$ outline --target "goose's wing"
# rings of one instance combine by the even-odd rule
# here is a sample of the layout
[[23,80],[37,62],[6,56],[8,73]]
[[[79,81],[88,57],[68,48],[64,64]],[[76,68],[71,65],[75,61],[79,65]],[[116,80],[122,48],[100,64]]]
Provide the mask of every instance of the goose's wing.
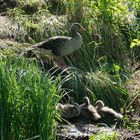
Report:
[[102,110],[102,112],[114,115],[114,114],[118,113],[116,111],[111,108],[107,107],[103,107]]
[[104,107],[103,109],[102,107],[102,112],[108,117],[117,118],[115,119],[120,119],[124,116],[122,115],[119,113],[118,113],[114,110],[112,108]]
[[55,36],[57,37],[52,37],[49,39],[45,41],[39,43],[32,46],[34,48],[43,48],[43,49],[55,51],[53,50],[56,49],[64,45],[67,41],[71,39],[71,37],[61,36]]
[[93,105],[89,105],[88,108],[89,112],[91,115],[91,120],[97,120],[101,118],[101,117],[98,113]]
[[89,120],[94,121],[95,121],[101,118],[101,117],[97,112],[95,108],[91,105],[84,105],[86,106],[82,106],[81,111],[81,116]]
[[73,112],[75,108],[74,109],[74,105],[70,104],[65,104],[63,109],[62,112],[61,116],[64,118],[69,119],[73,117],[74,116]]

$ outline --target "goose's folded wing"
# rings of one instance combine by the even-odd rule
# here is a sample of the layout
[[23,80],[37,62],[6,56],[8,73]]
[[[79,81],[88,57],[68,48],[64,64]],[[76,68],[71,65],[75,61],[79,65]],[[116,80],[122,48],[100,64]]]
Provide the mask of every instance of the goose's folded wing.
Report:
[[52,37],[49,39],[45,41],[39,43],[32,46],[34,48],[42,48],[48,50],[52,50],[60,46],[64,46],[62,45],[65,44],[68,40],[72,39],[70,37],[62,36],[55,36],[57,37]]

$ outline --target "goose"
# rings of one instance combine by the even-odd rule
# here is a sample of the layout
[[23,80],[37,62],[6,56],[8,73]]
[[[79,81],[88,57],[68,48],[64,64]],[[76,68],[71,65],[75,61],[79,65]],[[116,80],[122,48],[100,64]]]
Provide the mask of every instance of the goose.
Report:
[[56,110],[60,110],[61,117],[67,119],[71,119],[75,117],[78,117],[80,114],[80,108],[79,104],[74,102],[74,98],[72,97],[70,97],[68,103],[64,104],[60,103],[57,104],[56,109]]
[[93,105],[90,104],[90,101],[88,97],[84,97],[82,100],[83,103],[80,105],[81,113],[80,111],[80,116],[81,116],[87,120],[90,121],[96,121],[100,119],[101,117],[97,112]]
[[42,51],[40,52],[46,53],[46,49],[48,52],[48,50],[52,52],[51,53],[55,56],[66,56],[81,48],[81,47],[83,43],[83,39],[80,33],[80,32],[85,31],[85,27],[84,29],[79,23],[73,23],[70,28],[71,35],[70,37],[64,36],[56,36],[52,37],[47,40],[34,45],[28,50],[30,51],[35,49],[39,49]]
[[113,109],[106,106],[105,106],[103,101],[99,100],[95,103],[95,108],[102,118],[104,118],[104,120],[109,120],[109,121],[117,119],[118,120],[123,118],[123,115],[119,114],[121,113],[118,113],[114,110]]

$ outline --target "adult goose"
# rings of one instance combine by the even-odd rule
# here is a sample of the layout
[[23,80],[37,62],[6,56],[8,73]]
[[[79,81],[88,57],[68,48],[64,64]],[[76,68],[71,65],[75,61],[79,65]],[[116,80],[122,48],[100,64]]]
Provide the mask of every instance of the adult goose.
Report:
[[68,103],[64,104],[58,103],[56,107],[56,110],[60,111],[61,117],[67,119],[71,119],[75,117],[78,117],[80,114],[80,107],[78,103],[75,103],[73,97],[70,97]]
[[95,108],[100,115],[104,121],[109,121],[110,122],[116,119],[119,120],[117,119],[122,119],[123,118],[123,114],[122,116],[121,114],[116,112],[116,111],[111,108],[108,107],[104,105],[103,101],[99,100],[95,103]]
[[82,104],[80,105],[81,113],[80,111],[80,116],[84,118],[89,121],[96,121],[100,119],[101,117],[97,112],[93,105],[89,103],[91,102],[90,101],[88,97],[84,97],[82,100]]
[[39,43],[32,46],[30,50],[37,49],[35,48],[39,49],[43,49],[44,54],[46,51],[44,50],[49,50],[56,56],[66,56],[81,48],[81,46],[83,42],[82,35],[81,37],[80,32],[84,31],[85,29],[78,23],[73,23],[70,28],[71,36],[72,37],[62,36],[56,36],[52,37],[45,41]]

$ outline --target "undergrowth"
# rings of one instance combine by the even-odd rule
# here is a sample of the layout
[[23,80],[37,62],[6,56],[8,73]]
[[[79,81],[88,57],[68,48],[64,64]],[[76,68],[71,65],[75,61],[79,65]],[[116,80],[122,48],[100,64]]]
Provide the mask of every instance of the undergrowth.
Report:
[[[43,41],[52,36],[59,35],[69,35],[68,32],[70,24],[74,22],[80,22],[86,30],[82,35],[84,42],[81,49],[69,56],[65,57],[65,62],[73,68],[69,72],[71,79],[64,84],[65,88],[72,90],[71,94],[76,97],[76,101],[80,103],[80,99],[84,96],[89,96],[93,104],[98,99],[104,100],[105,104],[119,111],[131,100],[129,91],[125,87],[125,82],[129,79],[131,72],[129,65],[130,61],[140,60],[139,51],[140,47],[136,47],[130,48],[131,44],[135,39],[140,40],[140,22],[139,24],[140,16],[140,4],[139,0],[134,1],[130,0],[125,1],[123,0],[118,1],[116,0],[100,0],[96,1],[84,0],[50,1],[40,0],[29,0],[25,1],[21,0],[10,0],[5,2],[4,9],[4,13],[11,18],[18,28],[22,27],[24,30],[24,36],[18,37],[17,42],[27,42],[33,44]],[[2,140],[11,136],[17,139],[20,139],[38,136],[44,139],[53,139],[54,134],[55,120],[54,116],[56,116],[55,107],[56,103],[59,101],[60,97],[58,93],[60,92],[58,88],[61,83],[59,78],[55,80],[47,73],[41,71],[35,61],[30,63],[24,58],[16,58],[11,55],[5,58],[1,57],[0,65],[1,77],[2,78],[0,90],[1,96],[1,108],[2,112],[0,124],[1,126],[1,138]]]
[[24,58],[20,58],[15,55],[11,55],[10,54],[6,57],[1,55],[0,58],[0,112],[1,110],[0,117],[0,133],[1,131],[0,140],[25,139],[35,137],[41,139],[55,139],[55,131],[56,123],[55,119],[59,116],[58,115],[55,110],[56,105],[60,99],[62,91],[61,90],[61,82],[59,78],[53,80],[48,73],[42,72],[39,68],[36,61],[29,61]]
[[106,133],[104,132],[99,132],[98,134],[91,136],[89,140],[98,140],[96,139],[103,140],[117,140],[118,138],[118,132],[116,131],[111,133],[107,132]]

